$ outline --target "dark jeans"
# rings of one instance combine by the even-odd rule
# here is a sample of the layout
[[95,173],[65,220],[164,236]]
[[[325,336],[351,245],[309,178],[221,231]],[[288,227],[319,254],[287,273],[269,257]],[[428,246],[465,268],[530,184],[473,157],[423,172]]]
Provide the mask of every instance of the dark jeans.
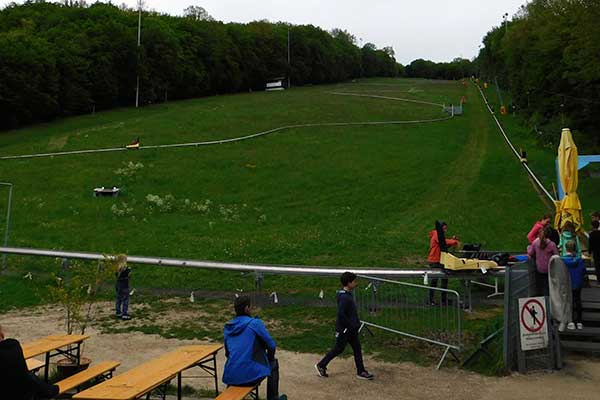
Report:
[[[279,367],[277,358],[270,361],[271,372],[271,376],[267,377],[267,400],[279,400]],[[255,386],[259,385],[265,378],[261,378],[255,381],[237,385],[231,385],[234,386]]]
[[535,273],[536,291],[535,295],[538,296],[549,296],[549,291],[548,274],[541,273],[536,269]]
[[116,315],[128,315],[129,297],[129,288],[116,288]]
[[583,322],[582,317],[582,307],[581,292],[581,288],[579,289],[572,289],[573,312],[573,319],[575,323],[581,323]]
[[334,347],[325,356],[318,364],[321,367],[326,368],[331,360],[343,352],[347,344],[349,343],[353,350],[355,363],[358,374],[365,371],[362,354],[362,350],[360,342],[359,333],[357,332],[350,332],[342,333],[336,332],[336,339]]
[[[430,287],[438,287],[438,281],[441,280],[441,284],[440,286],[443,290],[448,288],[448,278],[431,278]],[[435,294],[436,290],[429,290],[429,302],[434,304],[435,298]],[[442,264],[438,263],[431,263],[430,266],[432,268],[440,269],[440,271],[444,272],[444,268]],[[447,292],[443,291],[441,293],[441,300],[442,304],[447,304]]]

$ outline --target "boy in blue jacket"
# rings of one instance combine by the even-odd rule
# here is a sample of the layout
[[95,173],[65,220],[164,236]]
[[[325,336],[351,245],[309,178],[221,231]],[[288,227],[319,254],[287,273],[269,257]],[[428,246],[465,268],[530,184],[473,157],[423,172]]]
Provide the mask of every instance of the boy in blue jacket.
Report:
[[224,343],[226,359],[223,376],[223,382],[228,385],[235,386],[254,386],[260,384],[267,376],[267,400],[288,400],[286,395],[278,396],[278,363],[275,357],[276,344],[272,338],[261,320],[250,316],[251,303],[249,297],[242,296],[235,299],[234,306],[236,317],[225,324],[224,333]]
[[331,360],[343,352],[348,342],[353,350],[355,363],[357,371],[357,378],[371,380],[375,377],[365,369],[363,362],[362,352],[359,335],[360,321],[357,311],[356,304],[352,295],[352,291],[358,286],[358,280],[356,274],[349,272],[344,272],[341,277],[342,290],[338,291],[337,296],[336,341],[333,349],[328,352],[322,360],[315,365],[318,375],[322,377],[328,377],[327,370],[327,366]]
[[583,259],[577,255],[577,245],[575,241],[570,241],[565,244],[566,256],[561,257],[567,267],[570,274],[572,291],[573,311],[573,318],[574,322],[570,322],[567,326],[567,329],[583,329],[582,316],[582,312],[581,289],[582,289],[586,273],[586,269]]

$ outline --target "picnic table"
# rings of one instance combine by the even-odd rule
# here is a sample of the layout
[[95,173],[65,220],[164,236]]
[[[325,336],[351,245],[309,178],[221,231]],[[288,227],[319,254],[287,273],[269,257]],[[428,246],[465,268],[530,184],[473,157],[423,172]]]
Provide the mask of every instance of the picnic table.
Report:
[[63,355],[73,359],[78,363],[80,362],[81,348],[81,343],[85,340],[89,338],[89,335],[51,335],[26,344],[25,343],[22,347],[25,360],[45,353],[44,376],[45,381],[48,381],[49,366],[51,358],[56,356]]
[[218,383],[216,357],[217,352],[224,347],[220,344],[212,345],[194,345],[181,347],[156,359],[151,360],[95,386],[73,396],[73,399],[88,400],[134,400],[155,390],[160,391],[164,399],[168,383],[177,376],[177,391],[178,399],[181,399],[182,379],[182,372],[195,366],[199,367],[214,378],[216,395],[218,395]]

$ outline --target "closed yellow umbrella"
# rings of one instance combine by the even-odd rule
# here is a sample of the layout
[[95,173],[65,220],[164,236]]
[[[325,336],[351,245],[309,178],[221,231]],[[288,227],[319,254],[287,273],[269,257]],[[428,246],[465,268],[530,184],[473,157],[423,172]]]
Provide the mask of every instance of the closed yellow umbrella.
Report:
[[562,129],[561,140],[558,149],[558,160],[559,178],[565,194],[562,200],[555,202],[556,210],[555,228],[561,230],[568,221],[572,222],[575,228],[578,233],[583,231],[583,220],[580,201],[577,194],[578,182],[578,151],[573,139],[571,132],[568,128]]

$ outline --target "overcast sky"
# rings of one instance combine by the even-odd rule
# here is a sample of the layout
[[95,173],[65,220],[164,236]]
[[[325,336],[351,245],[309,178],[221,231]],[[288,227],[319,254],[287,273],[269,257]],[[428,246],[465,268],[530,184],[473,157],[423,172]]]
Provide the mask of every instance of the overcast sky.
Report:
[[[472,58],[477,55],[483,36],[493,27],[502,24],[502,14],[507,13],[512,16],[527,0],[352,0],[154,0],[144,0],[148,8],[173,15],[182,15],[183,9],[190,5],[203,6],[215,19],[227,22],[247,22],[263,19],[288,22],[295,24],[313,24],[328,30],[335,28],[348,30],[364,43],[372,42],[379,48],[392,45],[396,53],[396,59],[404,65],[415,59],[422,58],[438,62],[451,60],[456,57]],[[114,5],[124,3],[134,7],[137,0],[113,0]],[[8,0],[0,0],[0,6],[8,5]]]

